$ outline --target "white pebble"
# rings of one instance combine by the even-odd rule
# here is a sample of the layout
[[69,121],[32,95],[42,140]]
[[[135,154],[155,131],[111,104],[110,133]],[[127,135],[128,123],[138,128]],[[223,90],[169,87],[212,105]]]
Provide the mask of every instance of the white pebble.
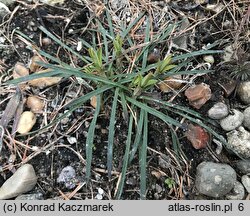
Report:
[[76,50],[79,51],[82,49],[82,41],[78,41]]
[[104,191],[102,188],[98,188],[98,193],[102,195],[104,192]]
[[102,200],[103,198],[104,197],[100,194],[97,194],[95,198],[98,200]]
[[67,137],[68,142],[71,144],[77,143],[77,139],[74,137]]
[[211,64],[214,64],[214,60],[215,61],[213,56],[211,55],[205,55],[204,57],[203,55],[203,59],[206,63],[207,62]]

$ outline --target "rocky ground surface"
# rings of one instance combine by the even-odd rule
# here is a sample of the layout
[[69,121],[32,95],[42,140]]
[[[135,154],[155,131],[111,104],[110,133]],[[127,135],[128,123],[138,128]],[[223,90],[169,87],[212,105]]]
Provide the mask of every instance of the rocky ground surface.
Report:
[[[83,37],[88,41],[88,28],[92,28],[92,17],[101,17],[105,8],[111,11],[113,21],[118,25],[122,22],[129,24],[143,9],[154,18],[152,24],[157,29],[170,20],[188,19],[182,23],[181,33],[166,43],[177,53],[186,53],[200,49],[213,44],[215,49],[225,51],[221,54],[207,55],[195,59],[190,68],[213,69],[213,73],[190,76],[172,77],[167,87],[159,84],[156,91],[161,93],[163,99],[172,99],[175,103],[195,110],[214,123],[212,127],[225,139],[225,145],[199,125],[187,124],[184,131],[177,130],[182,151],[186,156],[180,164],[171,148],[170,137],[167,126],[153,117],[149,117],[149,130],[147,182],[147,199],[250,199],[250,83],[249,79],[250,75],[250,3],[246,1],[215,1],[202,0],[186,1],[149,1],[110,0],[106,2],[81,0],[69,1],[65,0],[22,1],[0,0],[0,163],[0,199],[114,199],[121,171],[121,160],[127,133],[122,130],[126,127],[122,121],[117,123],[116,128],[118,132],[115,141],[114,171],[112,180],[108,181],[106,169],[106,146],[108,130],[109,106],[98,123],[95,149],[93,159],[93,166],[91,184],[85,185],[85,142],[89,125],[93,117],[94,101],[89,102],[45,131],[23,136],[22,135],[45,126],[55,118],[67,111],[62,106],[88,91],[81,82],[74,77],[63,79],[56,77],[31,81],[27,84],[20,86],[21,91],[16,91],[16,87],[5,82],[33,72],[41,71],[40,66],[35,63],[36,58],[45,62],[35,51],[37,47],[65,62],[69,62],[74,66],[83,66],[68,51],[47,37],[37,26],[43,26],[79,53],[84,54],[79,39]],[[128,170],[122,199],[139,199],[139,166],[137,160]],[[21,35],[26,34],[36,44],[34,44]],[[181,80],[181,85],[177,84]]]

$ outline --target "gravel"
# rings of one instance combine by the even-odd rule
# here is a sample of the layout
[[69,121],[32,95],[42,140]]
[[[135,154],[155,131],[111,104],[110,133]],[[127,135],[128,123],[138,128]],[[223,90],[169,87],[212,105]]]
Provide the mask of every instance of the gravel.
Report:
[[241,126],[241,127],[226,134],[227,136],[227,148],[234,152],[237,155],[245,159],[250,158],[250,133]]
[[246,81],[241,83],[240,83],[237,90],[237,93],[242,102],[244,102],[246,104],[250,104],[250,81]]
[[226,199],[231,200],[241,200],[243,199],[245,195],[245,191],[243,185],[238,181],[236,181],[234,185],[234,187],[230,193],[226,195]]
[[247,175],[243,175],[241,179],[242,183],[246,189],[249,194],[250,192],[250,177]]
[[69,189],[73,189],[76,185],[76,173],[74,168],[70,166],[65,166],[67,167],[64,167],[59,175],[58,179],[57,177],[57,182],[60,183],[64,183],[65,187]]
[[237,161],[235,165],[236,165],[237,168],[241,173],[246,174],[250,173],[250,160],[240,160],[238,161]]
[[196,182],[195,180],[196,187],[200,193],[211,197],[217,198],[225,195],[229,193],[233,188],[235,184],[236,180],[236,173],[234,169],[230,166],[226,164],[218,164],[211,162],[202,162],[202,163],[198,165],[197,169],[196,178]]
[[209,118],[213,119],[218,120],[225,118],[229,113],[229,111],[227,105],[221,102],[219,102],[215,104],[214,103],[213,107],[208,110],[208,114]]
[[243,122],[244,117],[243,112],[242,114],[239,110],[233,109],[232,112],[232,114],[230,114],[226,117],[220,121],[220,124],[223,130],[228,131],[230,131],[235,129],[240,126]]
[[245,127],[250,130],[250,107],[249,107],[245,109],[243,113],[244,117],[243,123],[244,127]]

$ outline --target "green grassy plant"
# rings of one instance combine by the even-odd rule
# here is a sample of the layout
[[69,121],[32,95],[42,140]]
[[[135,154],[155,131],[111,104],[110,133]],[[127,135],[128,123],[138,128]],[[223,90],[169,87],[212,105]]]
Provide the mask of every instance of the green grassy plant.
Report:
[[[121,27],[120,32],[115,31],[109,14],[107,11],[106,16],[108,27],[104,27],[103,22],[99,20],[95,20],[99,30],[90,30],[94,42],[91,44],[87,41],[82,40],[85,49],[88,53],[87,57],[81,55],[65,44],[43,27],[39,27],[45,34],[62,47],[77,57],[86,64],[83,68],[74,68],[68,64],[59,60],[47,53],[41,50],[37,50],[40,54],[52,62],[51,64],[40,63],[43,67],[50,68],[51,72],[40,74],[35,74],[9,82],[13,84],[45,76],[55,76],[68,77],[73,76],[82,78],[85,81],[86,87],[91,86],[93,89],[86,94],[75,99],[65,107],[69,111],[56,119],[58,122],[67,115],[88,101],[92,96],[97,96],[97,104],[92,121],[88,130],[88,135],[86,141],[86,179],[88,182],[91,178],[91,167],[95,129],[99,115],[101,111],[101,99],[104,93],[109,95],[112,99],[108,138],[107,155],[107,168],[109,180],[111,177],[112,167],[114,152],[114,146],[115,128],[118,109],[122,108],[124,120],[128,125],[126,145],[124,153],[122,169],[118,189],[115,195],[115,199],[120,199],[122,196],[126,174],[129,166],[133,161],[139,151],[140,181],[140,191],[141,199],[146,199],[147,178],[147,156],[148,134],[148,116],[153,115],[166,123],[171,130],[173,147],[175,152],[175,156],[180,158],[181,151],[178,138],[173,127],[181,127],[182,125],[179,121],[171,117],[171,113],[176,114],[200,125],[205,128],[213,135],[224,143],[224,139],[207,125],[209,121],[205,119],[198,113],[190,109],[144,95],[143,93],[152,91],[156,83],[160,81],[166,76],[188,74],[198,74],[211,72],[208,70],[198,70],[186,71],[185,68],[194,57],[200,55],[219,53],[219,51],[211,50],[202,50],[176,56],[173,54],[156,63],[152,64],[147,64],[148,53],[153,50],[156,46],[163,45],[175,28],[175,24],[170,25],[156,34],[152,36],[149,22],[148,21],[144,31],[145,38],[142,46],[129,34],[132,28],[142,19],[150,19],[142,13],[126,27]],[[161,106],[164,110],[158,110],[150,105],[153,102]],[[17,33],[30,40],[28,37],[19,32]],[[45,127],[51,126],[55,120]],[[97,40],[101,37],[101,41]]]

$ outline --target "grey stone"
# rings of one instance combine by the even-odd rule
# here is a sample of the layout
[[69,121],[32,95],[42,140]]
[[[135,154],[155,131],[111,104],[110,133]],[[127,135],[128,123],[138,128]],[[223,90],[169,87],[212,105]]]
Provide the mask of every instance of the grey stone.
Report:
[[[179,47],[183,49],[187,49],[188,45],[187,47],[187,38],[188,40],[187,34],[183,34],[173,39],[173,43]],[[182,24],[181,22],[180,31],[181,31],[185,30],[190,24],[190,23],[187,17],[186,16],[183,20]]]
[[197,166],[196,180],[195,181],[196,187],[198,191],[202,194],[212,197],[217,198],[223,196],[227,194],[233,189],[236,179],[236,173],[232,167],[226,164],[219,164],[211,162],[203,162]]
[[244,129],[245,128],[241,126],[237,129],[227,133],[227,141],[228,141],[226,145],[227,148],[232,151],[237,155],[245,159],[250,158],[250,133]]
[[227,105],[221,102],[219,102],[215,104],[214,103],[213,107],[212,107],[208,110],[208,114],[209,118],[219,120],[224,118],[228,115],[229,111]]
[[129,5],[129,1],[127,0],[112,0],[110,1],[111,7],[115,10],[117,10],[126,6],[127,5]]
[[250,193],[250,177],[247,175],[243,175],[241,179],[241,181],[248,193]]
[[223,54],[222,59],[225,61],[223,62],[228,62],[232,60],[232,57],[234,53],[234,50],[232,45],[230,45],[224,48],[224,56]]
[[158,163],[161,168],[168,169],[170,167],[171,167],[170,159],[169,156],[162,154],[162,155],[158,157]]
[[245,127],[250,130],[250,107],[249,107],[245,109],[243,113],[244,117],[243,123],[244,127]]
[[231,200],[241,200],[243,199],[245,195],[245,191],[243,185],[238,181],[236,181],[232,190],[230,193],[226,195],[226,199]]
[[38,193],[34,194],[28,194],[20,195],[15,198],[15,200],[44,200],[43,195],[42,193]]
[[244,117],[243,113],[242,113],[239,111],[235,109],[233,109],[232,112],[232,114],[230,114],[226,117],[220,121],[220,124],[223,130],[228,131],[234,130],[235,129],[240,126],[243,122]]
[[25,164],[18,168],[17,170],[11,177],[7,179],[1,187],[0,190],[0,200],[3,200],[12,198],[17,197],[17,196],[30,191],[34,188],[37,182],[37,177],[34,169],[32,165],[30,164]]
[[246,104],[250,104],[250,81],[244,81],[246,82],[241,82],[238,87],[237,89],[237,93],[239,97],[242,101],[243,102]]
[[0,3],[2,3],[8,6],[9,5],[10,5],[16,1],[14,0],[0,0]]
[[42,2],[53,6],[54,5],[58,3],[59,4],[63,4],[64,2],[64,0],[39,0]]
[[237,161],[235,165],[236,165],[237,169],[243,173],[243,174],[247,174],[250,173],[250,160],[241,160]]
[[59,175],[58,179],[57,177],[57,182],[60,183],[64,183],[65,187],[69,189],[73,189],[76,185],[77,182],[76,177],[76,173],[74,168],[70,166],[65,166],[67,167],[64,167]]
[[0,18],[3,17],[9,13],[10,13],[10,11],[8,7],[5,5],[7,4],[5,4],[0,1]]
[[157,193],[161,193],[163,191],[162,187],[158,184],[156,184],[155,188]]

